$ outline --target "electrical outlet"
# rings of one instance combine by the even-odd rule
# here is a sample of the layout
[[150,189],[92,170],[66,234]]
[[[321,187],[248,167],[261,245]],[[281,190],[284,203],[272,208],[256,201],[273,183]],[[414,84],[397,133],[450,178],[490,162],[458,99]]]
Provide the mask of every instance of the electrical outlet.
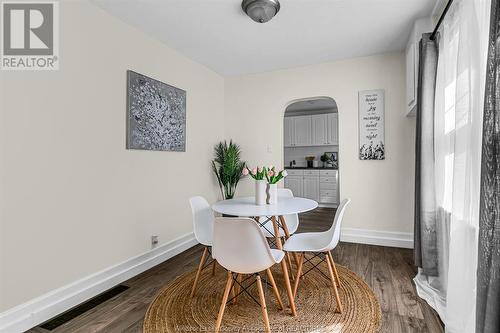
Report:
[[152,236],[151,237],[151,248],[155,248],[157,246],[159,241],[158,240],[158,236],[154,235]]

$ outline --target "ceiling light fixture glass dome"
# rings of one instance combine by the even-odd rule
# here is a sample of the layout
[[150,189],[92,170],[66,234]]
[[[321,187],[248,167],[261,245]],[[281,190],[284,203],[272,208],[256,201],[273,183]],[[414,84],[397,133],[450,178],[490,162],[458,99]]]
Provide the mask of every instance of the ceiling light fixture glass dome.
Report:
[[242,4],[242,8],[245,13],[256,22],[263,23],[267,22],[273,18],[277,14],[280,9],[280,4],[278,0],[243,0]]

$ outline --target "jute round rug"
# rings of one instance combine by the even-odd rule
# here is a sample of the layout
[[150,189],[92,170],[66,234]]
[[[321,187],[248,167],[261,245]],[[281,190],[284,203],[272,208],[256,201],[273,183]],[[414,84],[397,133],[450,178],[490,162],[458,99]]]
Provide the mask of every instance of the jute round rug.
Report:
[[[314,270],[307,274],[300,283],[296,298],[297,316],[292,318],[289,307],[280,311],[271,288],[264,283],[268,313],[272,332],[339,332],[362,333],[378,332],[381,324],[381,311],[380,306],[373,292],[363,280],[353,272],[344,267],[337,265],[341,281],[340,295],[344,310],[342,314],[335,312],[336,304],[331,284],[321,273]],[[201,274],[195,297],[190,298],[190,292],[195,275],[195,271],[182,275],[163,289],[149,307],[145,316],[143,329],[144,333],[199,332],[213,332],[227,277],[227,272],[218,266],[216,275],[212,276],[211,269],[207,268]],[[240,294],[237,304],[228,304],[223,317],[221,332],[249,332],[264,331],[261,309],[247,294]],[[284,304],[288,306],[288,300],[282,279],[281,266],[276,265],[272,270]],[[258,292],[255,283],[248,290],[258,301]],[[255,278],[249,278],[246,284],[253,282]],[[261,274],[263,280],[266,274]]]

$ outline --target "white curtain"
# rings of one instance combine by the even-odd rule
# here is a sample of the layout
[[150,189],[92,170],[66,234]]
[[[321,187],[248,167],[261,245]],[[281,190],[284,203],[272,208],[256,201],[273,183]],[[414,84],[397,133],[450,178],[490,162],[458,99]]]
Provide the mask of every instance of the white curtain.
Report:
[[439,53],[436,83],[434,129],[435,192],[437,212],[438,276],[434,277],[427,276],[420,272],[415,279],[418,293],[438,312],[446,327],[446,332],[475,332],[476,278],[479,210],[482,121],[484,102],[484,89],[489,31],[489,16],[491,0],[455,0],[441,25],[439,37]]

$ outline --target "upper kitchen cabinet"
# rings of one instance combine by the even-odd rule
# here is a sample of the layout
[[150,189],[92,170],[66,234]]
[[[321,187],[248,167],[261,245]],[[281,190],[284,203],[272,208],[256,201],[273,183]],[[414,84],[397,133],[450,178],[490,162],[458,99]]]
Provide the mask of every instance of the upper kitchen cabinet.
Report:
[[284,120],[284,147],[292,147],[294,144],[294,119],[291,117],[285,117]]
[[327,127],[327,144],[330,145],[338,145],[338,113],[328,113],[327,115],[326,113]]
[[431,18],[423,18],[415,21],[413,28],[410,34],[405,53],[406,57],[406,98],[407,106],[404,112],[406,116],[415,116],[416,114],[417,97],[418,89],[418,79],[419,57],[419,44],[423,33],[430,32],[432,31],[432,23]]
[[291,117],[284,117],[284,147],[308,146],[312,146],[312,120],[311,116],[295,116]]
[[312,145],[316,146],[323,145],[327,144],[328,142],[328,128],[326,119],[327,119],[326,114],[317,114],[319,115],[315,115],[311,116],[312,122]]
[[326,145],[338,145],[338,113],[326,113],[324,114],[320,114],[308,116],[290,116],[284,118],[284,147],[290,147],[323,146]]
[[294,146],[310,146],[312,143],[312,120],[311,116],[298,116],[292,117],[294,120]]

